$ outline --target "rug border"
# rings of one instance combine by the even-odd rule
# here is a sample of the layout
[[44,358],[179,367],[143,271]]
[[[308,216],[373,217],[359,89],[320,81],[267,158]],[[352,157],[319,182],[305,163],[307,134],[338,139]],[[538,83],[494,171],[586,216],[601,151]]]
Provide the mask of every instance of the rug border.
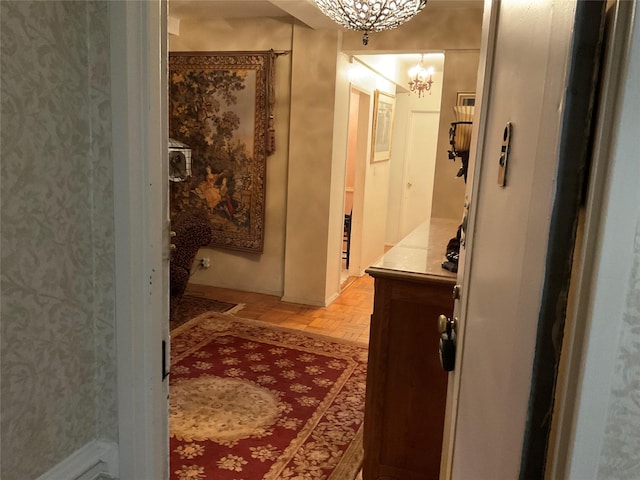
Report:
[[[355,480],[359,472],[363,465],[364,459],[363,432],[364,424],[361,425],[349,446],[345,451],[340,461],[327,479],[328,480]],[[360,460],[355,460],[359,454]]]
[[217,316],[255,326],[268,328],[288,333],[299,334],[310,338],[352,346],[366,348],[368,351],[369,345],[368,343],[334,337],[326,334],[322,334],[294,328],[282,326],[268,322],[235,316],[235,313],[209,311],[201,314],[187,321],[173,330],[171,334],[180,334],[182,330],[189,326],[202,322],[204,319]]

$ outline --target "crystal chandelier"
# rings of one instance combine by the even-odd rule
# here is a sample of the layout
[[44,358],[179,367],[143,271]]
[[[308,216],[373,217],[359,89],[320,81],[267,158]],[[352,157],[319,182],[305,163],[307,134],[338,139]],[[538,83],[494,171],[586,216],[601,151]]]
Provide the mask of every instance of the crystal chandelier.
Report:
[[321,11],[334,21],[345,28],[363,32],[363,44],[368,45],[368,32],[376,32],[395,28],[406,22],[417,14],[426,4],[427,0],[314,0]]
[[424,92],[430,92],[432,84],[434,83],[432,79],[433,68],[425,69],[423,62],[424,58],[422,54],[420,63],[416,65],[409,70],[409,74],[410,80],[408,81],[410,92],[418,92],[418,96],[420,99]]

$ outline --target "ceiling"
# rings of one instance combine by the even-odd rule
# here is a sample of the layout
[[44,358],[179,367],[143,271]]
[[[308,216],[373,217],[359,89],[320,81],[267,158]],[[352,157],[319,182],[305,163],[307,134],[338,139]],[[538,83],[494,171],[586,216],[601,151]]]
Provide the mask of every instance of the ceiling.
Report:
[[[308,21],[312,21],[312,17],[326,28],[330,26],[337,27],[319,11],[313,0],[168,0],[169,6],[169,15],[176,18],[238,18],[261,17],[294,17],[306,24]],[[483,0],[428,0],[429,5],[440,7],[453,7],[458,8],[483,6]],[[320,28],[312,25],[308,25],[314,28]]]
[[[319,11],[313,0],[168,0],[169,8],[170,33],[179,32],[179,26],[175,27],[181,20],[204,19],[222,19],[264,17],[272,17],[293,18],[314,29],[337,29],[341,28]],[[404,72],[420,61],[421,52],[409,54],[357,55],[357,60],[367,65],[384,76],[389,77],[385,72],[393,71]],[[429,0],[429,4],[445,7],[461,7],[482,5],[482,0]],[[444,56],[440,54],[435,56],[425,55],[425,67],[433,66],[435,71],[443,71]]]
[[336,24],[323,15],[312,0],[169,0],[169,16],[178,19],[193,19],[197,18],[206,19],[244,18],[261,17],[284,17],[295,18],[313,29],[324,28],[338,28]]
[[169,15],[174,17],[183,18],[200,18],[204,17],[215,18],[237,18],[253,16],[254,17],[274,17],[287,16],[288,14],[270,2],[265,0],[238,0],[222,1],[214,0],[210,1],[196,0],[169,0]]

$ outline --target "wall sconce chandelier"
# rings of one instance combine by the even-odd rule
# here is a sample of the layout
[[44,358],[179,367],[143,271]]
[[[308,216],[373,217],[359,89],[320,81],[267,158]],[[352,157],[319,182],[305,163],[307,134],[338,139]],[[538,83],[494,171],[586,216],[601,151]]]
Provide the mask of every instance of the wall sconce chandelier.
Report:
[[456,121],[451,123],[451,127],[449,132],[449,136],[451,148],[448,152],[449,159],[454,161],[458,156],[461,160],[461,167],[457,174],[457,177],[463,177],[465,184],[467,180],[467,176],[472,130],[472,124],[474,113],[474,106],[463,106],[459,105],[453,107],[456,119]]
[[418,92],[419,99],[425,92],[429,92],[430,95],[433,82],[432,78],[433,72],[433,66],[426,70],[423,63],[424,55],[422,55],[420,63],[416,65],[409,70],[409,75],[410,79],[408,83],[410,92]]
[[363,45],[368,45],[369,32],[375,32],[394,29],[414,17],[426,4],[428,0],[314,0],[321,11],[332,20],[345,28],[363,32]]

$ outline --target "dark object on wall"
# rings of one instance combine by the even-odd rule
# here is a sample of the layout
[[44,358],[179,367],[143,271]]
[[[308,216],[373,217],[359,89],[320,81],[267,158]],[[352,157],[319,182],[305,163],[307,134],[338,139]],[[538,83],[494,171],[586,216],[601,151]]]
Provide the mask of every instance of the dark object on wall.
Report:
[[175,234],[171,242],[176,246],[171,255],[170,266],[170,317],[171,319],[186,289],[190,276],[192,265],[199,249],[211,243],[212,239],[212,230],[206,219],[201,216],[190,214],[184,214],[177,217],[172,223],[171,227]]

